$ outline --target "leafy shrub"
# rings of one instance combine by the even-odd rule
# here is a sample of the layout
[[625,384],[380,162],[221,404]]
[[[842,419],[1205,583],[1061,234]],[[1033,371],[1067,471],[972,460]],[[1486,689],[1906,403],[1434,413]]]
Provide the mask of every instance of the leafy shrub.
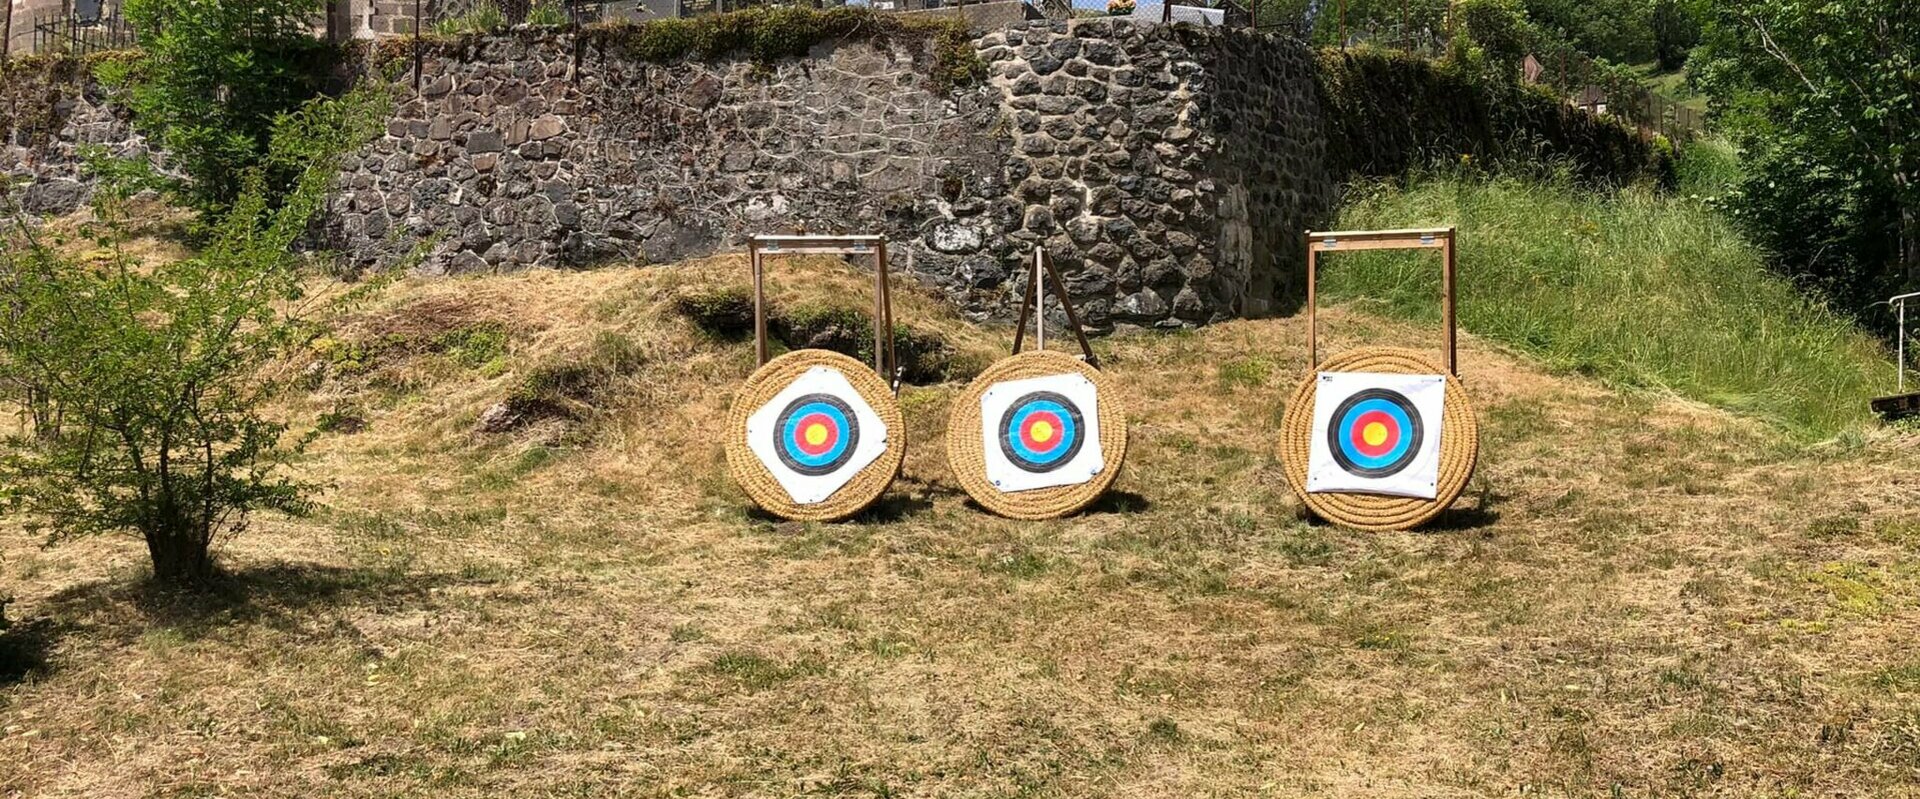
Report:
[[1318,75],[1321,104],[1329,120],[1329,157],[1338,175],[1394,176],[1438,162],[1458,162],[1464,154],[1473,162],[1493,166],[1563,161],[1571,164],[1582,178],[1609,184],[1622,184],[1646,177],[1669,180],[1671,165],[1630,127],[1574,109],[1550,92],[1502,79],[1488,79],[1452,63],[1438,63],[1407,54],[1358,49],[1322,52]]
[[[241,195],[249,169],[266,154],[276,119],[315,96],[336,52],[312,33],[312,23],[321,9],[318,0],[251,0],[239,3],[192,0],[128,0],[124,12],[141,35],[142,57],[134,61],[109,62],[96,72],[104,82],[125,88],[136,127],[148,133],[190,179],[186,195],[202,207],[220,207]],[[294,182],[294,174],[281,169],[259,184],[268,190]]]
[[[813,348],[831,350],[870,364],[874,358],[873,321],[871,313],[863,310],[808,305],[790,309],[774,308],[769,314],[769,334],[790,349]],[[896,324],[894,328],[894,352],[903,382],[915,384],[937,383],[958,377],[970,377],[982,368],[959,357],[953,347],[938,334]]]
[[546,2],[534,6],[529,12],[525,20],[526,24],[536,26],[555,27],[569,24],[569,18],[566,11],[559,2]]
[[207,244],[196,256],[148,268],[124,250],[124,190],[107,182],[97,194],[96,250],[83,261],[65,255],[24,221],[17,221],[11,240],[0,252],[0,289],[10,301],[0,316],[0,403],[16,409],[29,424],[0,441],[0,507],[25,514],[57,536],[114,531],[136,532],[145,539],[156,577],[166,582],[199,582],[212,575],[211,545],[242,530],[255,510],[302,511],[307,490],[280,471],[293,449],[283,440],[287,426],[261,410],[283,384],[266,368],[308,329],[290,308],[304,294],[291,248],[324,204],[342,153],[368,139],[387,113],[383,97],[364,89],[338,101],[315,101],[276,122],[265,161],[287,170],[301,164],[291,188],[270,193],[265,165],[247,170],[230,209],[210,224]]
[[506,14],[499,5],[491,0],[486,0],[476,4],[464,14],[439,20],[434,25],[433,32],[442,35],[456,35],[464,33],[483,33],[503,29],[509,25]]
[[1457,65],[1509,82],[1518,77],[1521,63],[1530,50],[1537,36],[1524,11],[1514,0],[1463,0],[1454,5],[1453,13],[1457,21],[1456,33],[1449,46],[1449,58]]

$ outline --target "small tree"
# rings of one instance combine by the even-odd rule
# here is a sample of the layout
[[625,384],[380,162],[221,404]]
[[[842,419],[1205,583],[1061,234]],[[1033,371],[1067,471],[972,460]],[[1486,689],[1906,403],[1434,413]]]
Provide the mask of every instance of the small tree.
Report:
[[[287,426],[262,412],[281,384],[267,369],[305,327],[302,284],[292,249],[323,205],[343,152],[368,138],[385,113],[381,96],[363,89],[338,100],[317,100],[276,120],[266,163],[248,170],[230,210],[211,224],[208,245],[195,257],[147,268],[124,250],[120,184],[112,180],[97,200],[96,255],[83,259],[65,254],[17,215],[0,265],[0,403],[16,408],[23,423],[0,443],[0,497],[7,509],[26,513],[56,536],[128,530],[144,537],[157,579],[179,583],[201,582],[213,573],[210,549],[219,538],[242,530],[254,510],[300,512],[306,487],[286,477],[282,467],[297,446],[286,441]],[[270,193],[265,176],[277,168],[298,175],[292,186]]]
[[1742,146],[1750,178],[1731,202],[1745,227],[1764,245],[1778,253],[1783,270],[1826,289],[1841,308],[1857,312],[1901,287],[1920,285],[1920,66],[1920,12],[1909,0],[1712,0],[1708,7],[1705,44],[1690,63],[1714,99],[1715,122]]
[[[322,15],[322,0],[247,0],[243,2],[210,2],[206,0],[128,0],[124,11],[140,35],[141,57],[133,61],[111,61],[102,65],[102,78],[111,84],[125,84],[136,127],[149,134],[190,179],[186,195],[204,207],[218,207],[239,197],[247,171],[266,153],[274,119],[316,96],[335,48],[313,35],[313,25]],[[292,179],[278,174],[273,182]]]

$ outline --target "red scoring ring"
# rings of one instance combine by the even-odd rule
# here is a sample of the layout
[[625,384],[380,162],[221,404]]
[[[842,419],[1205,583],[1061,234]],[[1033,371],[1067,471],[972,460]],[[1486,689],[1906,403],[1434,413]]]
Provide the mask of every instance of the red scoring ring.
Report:
[[[1026,416],[1022,422],[1019,434],[1023,445],[1029,450],[1039,454],[1044,454],[1060,447],[1065,439],[1065,424],[1058,414],[1050,411],[1037,411]],[[1053,438],[1046,442],[1037,441],[1032,438],[1031,431],[1036,421],[1046,421],[1050,423],[1055,433]]]
[[[810,456],[817,456],[832,450],[840,436],[840,431],[828,414],[815,412],[802,417],[794,426],[793,445],[802,452]],[[805,433],[813,424],[820,424],[826,428],[830,435],[818,446],[811,446],[805,439]]]
[[[1355,449],[1365,455],[1375,457],[1383,455],[1391,451],[1398,443],[1402,432],[1392,416],[1382,411],[1374,410],[1362,414],[1353,421],[1349,428],[1349,438]],[[1364,431],[1368,425],[1375,422],[1381,423],[1387,431],[1387,436],[1378,447],[1370,445],[1364,440]]]

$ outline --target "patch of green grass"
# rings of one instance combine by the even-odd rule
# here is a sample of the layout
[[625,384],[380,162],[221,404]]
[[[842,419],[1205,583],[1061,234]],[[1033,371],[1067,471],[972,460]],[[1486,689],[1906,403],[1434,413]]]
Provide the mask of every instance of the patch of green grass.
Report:
[[[1868,421],[1867,399],[1891,381],[1892,365],[1883,348],[1847,321],[1767,271],[1761,254],[1707,204],[1636,188],[1598,195],[1565,181],[1415,177],[1405,186],[1379,186],[1359,192],[1342,214],[1341,228],[1359,229],[1454,223],[1460,229],[1460,320],[1467,330],[1527,351],[1560,369],[1597,376],[1612,383],[1664,391],[1758,417],[1807,439],[1827,438]],[[1426,321],[1438,320],[1439,270],[1431,252],[1358,252],[1328,261],[1322,281],[1329,300],[1379,300],[1395,315]]]
[[1228,361],[1219,365],[1216,371],[1221,388],[1228,390],[1236,388],[1263,388],[1272,376],[1275,366],[1270,360],[1255,355]]
[[743,688],[751,692],[763,690],[799,677],[823,673],[826,665],[815,658],[801,658],[789,663],[783,663],[750,652],[730,651],[721,654],[708,664],[708,671],[734,679]]
[[445,355],[460,365],[470,368],[492,367],[499,369],[507,350],[508,338],[506,331],[497,325],[484,324],[453,329],[439,335],[432,343],[432,349]]

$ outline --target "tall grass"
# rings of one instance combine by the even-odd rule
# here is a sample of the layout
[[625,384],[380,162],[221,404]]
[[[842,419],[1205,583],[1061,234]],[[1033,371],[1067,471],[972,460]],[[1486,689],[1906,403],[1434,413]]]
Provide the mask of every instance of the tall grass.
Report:
[[[1356,189],[1340,220],[1345,229],[1392,228],[1451,223],[1460,227],[1460,321],[1466,330],[1529,352],[1558,368],[1591,374],[1616,384],[1657,389],[1766,419],[1802,437],[1825,438],[1869,419],[1868,397],[1892,389],[1893,367],[1883,347],[1830,310],[1809,300],[1763,266],[1762,256],[1704,202],[1638,188],[1597,195],[1565,181],[1497,178],[1424,177],[1396,186],[1380,185]],[[1367,298],[1383,301],[1395,315],[1437,320],[1438,269],[1431,253],[1373,252],[1328,259],[1323,284],[1330,300]]]

